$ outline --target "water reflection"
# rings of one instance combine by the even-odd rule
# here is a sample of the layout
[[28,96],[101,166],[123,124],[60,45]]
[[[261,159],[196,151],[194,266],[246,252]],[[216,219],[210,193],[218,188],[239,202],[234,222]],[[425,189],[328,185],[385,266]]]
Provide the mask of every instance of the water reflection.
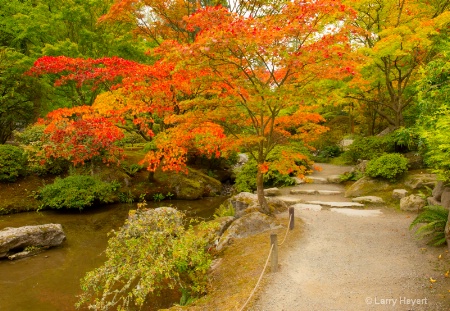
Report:
[[[5,260],[0,261],[0,310],[44,311],[67,310],[74,310],[75,296],[80,292],[79,285],[79,280],[90,270],[101,265],[105,259],[104,252],[107,242],[107,233],[112,229],[117,229],[123,225],[129,210],[137,207],[133,204],[115,204],[86,210],[82,212],[74,211],[44,211],[39,213],[33,212],[10,215],[0,216],[0,228],[53,223],[61,223],[68,239],[62,247],[51,249],[36,256],[13,261]],[[175,200],[156,203],[149,203],[147,207],[155,207],[172,205],[185,212],[190,217],[212,218],[214,211],[226,198],[221,196],[194,201],[179,201]]]

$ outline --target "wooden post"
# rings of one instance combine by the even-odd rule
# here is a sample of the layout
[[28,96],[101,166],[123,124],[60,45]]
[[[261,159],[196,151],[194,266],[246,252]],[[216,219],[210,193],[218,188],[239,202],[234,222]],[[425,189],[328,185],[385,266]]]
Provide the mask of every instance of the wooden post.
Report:
[[289,225],[289,229],[292,230],[294,229],[294,207],[290,207],[289,210],[289,217],[290,221]]
[[278,268],[278,251],[277,234],[271,234],[270,237],[271,243],[271,247],[273,246],[271,258],[271,271],[273,272],[277,272]]

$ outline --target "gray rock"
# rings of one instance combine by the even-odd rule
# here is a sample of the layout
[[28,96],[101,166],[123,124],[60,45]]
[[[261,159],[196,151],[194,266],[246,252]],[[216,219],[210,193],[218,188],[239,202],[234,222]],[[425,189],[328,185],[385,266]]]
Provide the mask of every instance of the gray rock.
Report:
[[360,179],[353,184],[346,190],[345,195],[347,197],[351,197],[366,196],[372,194],[370,193],[386,190],[390,187],[389,183],[381,180],[377,180],[366,176]]
[[428,197],[427,200],[427,204],[430,205],[441,205],[441,202],[437,200],[433,197]]
[[421,169],[424,167],[423,157],[419,154],[416,152],[409,152],[405,154],[402,155],[408,160],[408,167],[410,170]]
[[409,176],[405,182],[405,185],[413,189],[419,189],[427,187],[433,188],[437,181],[437,176],[434,174],[415,174],[417,175],[413,175]]
[[330,175],[327,177],[327,181],[330,183],[334,183],[338,184],[342,182],[340,175]]
[[278,197],[269,197],[267,198],[266,199],[268,204],[271,212],[280,213],[286,211],[288,208],[288,206],[285,201],[284,201]]
[[[238,218],[248,213],[256,211],[261,211],[258,200],[257,196],[258,195],[246,192],[242,192],[229,199],[229,201],[233,206],[235,210],[235,217]],[[277,197],[265,197],[268,204],[269,208],[271,212],[282,212],[288,209],[288,205],[283,200]]]
[[352,199],[353,202],[364,203],[384,203],[384,201],[381,197],[373,196],[363,196],[361,197],[357,197]]
[[394,189],[392,195],[393,198],[396,199],[400,200],[401,199],[405,197],[406,197],[406,196],[408,192],[406,189]]
[[6,228],[0,231],[0,258],[4,258],[13,254],[11,253],[23,251],[26,247],[50,247],[59,246],[64,241],[66,237],[60,224],[44,224],[46,225],[28,226],[13,228]]
[[277,196],[281,195],[281,191],[277,188],[276,187],[272,188],[264,189],[264,195],[267,196]]
[[296,185],[302,184],[306,182],[302,179],[297,177],[292,177],[293,181],[294,180]]
[[450,187],[445,187],[441,195],[441,205],[446,208],[449,209],[450,209]]
[[416,195],[410,195],[406,197],[405,197],[400,200],[400,206],[401,210],[418,212],[422,211],[424,206],[426,205],[426,201],[420,197]]
[[355,141],[352,139],[345,139],[341,140],[339,144],[342,149],[342,150],[346,151],[350,148],[348,147]]
[[246,210],[250,208],[252,209],[257,208],[259,207],[258,203],[257,196],[258,195],[247,192],[242,192],[238,194],[229,199],[230,204],[231,203],[235,210],[235,216],[238,218],[244,215]]
[[444,190],[444,185],[443,181],[438,181],[433,189],[432,194],[433,198],[437,200],[437,201],[441,201],[441,197]]
[[356,164],[352,169],[351,172],[360,172],[364,173],[366,169],[368,161],[369,160],[358,160],[357,166]]
[[232,223],[229,227],[220,238],[217,246],[217,250],[222,250],[226,246],[232,243],[233,240],[243,238],[257,234],[269,230],[279,228],[274,224],[274,220],[270,217],[262,213],[258,212],[253,212],[243,216]]
[[190,200],[195,200],[204,197],[215,196],[220,194],[222,190],[222,186],[221,182],[197,170],[189,168],[188,174],[180,174],[174,171],[165,171],[159,170],[155,172],[154,177],[155,181],[166,185],[169,180],[170,182],[170,186],[168,186],[166,190],[174,193],[177,199]]
[[220,237],[226,230],[230,225],[236,218],[232,216],[223,216],[225,217],[220,217],[210,221],[210,222],[219,224],[219,227],[215,233],[217,237]]

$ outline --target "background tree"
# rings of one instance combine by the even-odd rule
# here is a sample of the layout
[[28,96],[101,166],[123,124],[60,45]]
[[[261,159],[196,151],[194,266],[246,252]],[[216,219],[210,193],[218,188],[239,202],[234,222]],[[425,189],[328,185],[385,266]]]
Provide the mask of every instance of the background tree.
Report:
[[[416,91],[414,85],[419,68],[434,57],[434,43],[432,38],[437,35],[441,29],[445,28],[450,20],[450,14],[445,1],[426,2],[414,0],[394,1],[390,0],[374,1],[352,1],[345,1],[354,7],[359,13],[354,25],[365,30],[366,34],[354,36],[354,41],[360,44],[359,52],[367,58],[360,68],[361,75],[352,80],[348,85],[347,98],[354,99],[362,103],[364,109],[368,110],[372,118],[378,115],[389,125],[397,128],[405,124],[405,113],[415,102]],[[373,125],[369,130],[369,134],[374,134]]]
[[43,95],[40,90],[40,85],[35,78],[24,76],[23,73],[28,69],[31,64],[30,59],[20,53],[8,48],[1,47],[0,50],[0,144],[4,144],[11,136],[14,130],[21,128],[35,120],[39,114]]

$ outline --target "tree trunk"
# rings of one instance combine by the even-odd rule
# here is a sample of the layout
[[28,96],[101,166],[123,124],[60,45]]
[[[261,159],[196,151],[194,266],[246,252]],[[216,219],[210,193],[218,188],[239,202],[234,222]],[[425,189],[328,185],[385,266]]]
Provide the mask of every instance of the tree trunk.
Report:
[[263,175],[263,172],[262,174],[258,168],[256,184],[257,186],[257,194],[258,202],[263,212],[267,214],[270,214],[270,210],[264,195]]

